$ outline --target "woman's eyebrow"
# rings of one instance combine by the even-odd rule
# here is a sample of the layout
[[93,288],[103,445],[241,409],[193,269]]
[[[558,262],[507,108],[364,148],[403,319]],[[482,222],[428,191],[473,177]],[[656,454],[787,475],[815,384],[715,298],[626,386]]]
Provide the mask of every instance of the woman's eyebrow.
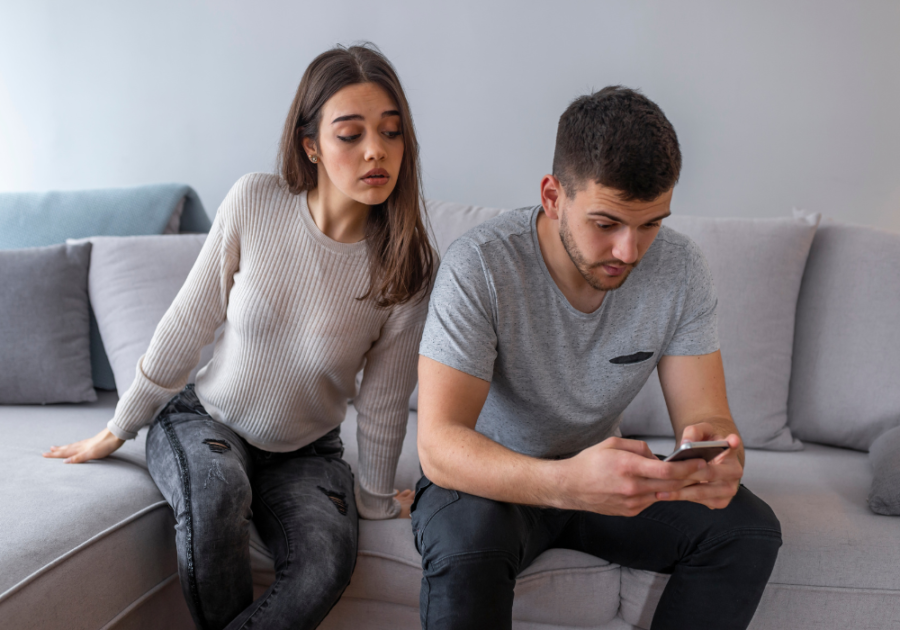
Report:
[[[350,115],[340,116],[336,118],[332,121],[332,124],[345,121],[356,120],[364,120],[364,116],[357,114],[352,114]],[[391,116],[401,116],[400,112],[397,110],[388,110],[382,113],[381,117],[384,118]]]

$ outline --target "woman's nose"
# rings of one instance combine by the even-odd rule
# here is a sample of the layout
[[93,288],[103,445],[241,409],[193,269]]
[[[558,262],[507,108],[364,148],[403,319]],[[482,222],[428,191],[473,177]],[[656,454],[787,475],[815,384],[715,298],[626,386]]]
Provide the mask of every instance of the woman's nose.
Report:
[[365,147],[365,159],[377,161],[386,158],[386,153],[384,145],[378,134],[370,134],[368,141]]

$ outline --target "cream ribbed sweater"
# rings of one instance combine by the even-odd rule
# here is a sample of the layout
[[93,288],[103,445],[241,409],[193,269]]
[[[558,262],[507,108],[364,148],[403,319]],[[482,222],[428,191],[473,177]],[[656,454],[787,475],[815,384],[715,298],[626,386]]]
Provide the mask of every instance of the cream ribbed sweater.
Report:
[[[392,496],[396,467],[406,429],[409,396],[415,384],[418,346],[427,312],[427,300],[413,300],[388,310],[377,307],[371,299],[357,300],[370,286],[366,242],[344,244],[331,240],[316,227],[306,203],[306,193],[292,196],[279,176],[252,173],[239,179],[220,207],[207,240],[186,281],[156,329],[148,349],[138,362],[136,380],[121,398],[108,428],[118,437],[130,440],[185,384],[205,345],[211,342],[218,327],[225,323],[210,362],[197,375],[195,391],[208,412],[251,444],[267,451],[286,452],[308,445],[342,423],[350,397],[358,412],[359,462],[356,493],[359,513],[366,518],[390,518],[400,510]],[[366,365],[358,393],[354,376]]]

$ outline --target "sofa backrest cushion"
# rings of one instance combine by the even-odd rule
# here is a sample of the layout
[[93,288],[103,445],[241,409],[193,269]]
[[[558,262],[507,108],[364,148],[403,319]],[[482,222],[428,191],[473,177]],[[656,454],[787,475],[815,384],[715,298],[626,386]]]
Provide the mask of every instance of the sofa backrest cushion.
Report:
[[426,210],[432,233],[432,238],[441,256],[457,238],[476,226],[504,212],[506,209],[467,205],[458,203],[433,200],[426,200]]
[[[185,281],[206,239],[206,234],[115,237],[96,237],[91,239],[93,250],[89,276],[89,293],[101,336],[114,373],[116,388],[120,395],[128,389],[135,377],[138,360],[146,352],[156,327]],[[202,350],[199,366],[205,365],[212,356],[212,343]]]
[[[706,218],[675,215],[664,221],[668,226],[691,237],[702,249],[709,263],[718,294],[719,335],[730,409],[746,446],[776,450],[796,450],[803,447],[787,427],[787,408],[797,297],[806,261],[819,219],[818,215],[790,218],[756,219]],[[656,372],[623,415],[622,432],[626,435],[673,435],[672,427]]]
[[80,402],[97,400],[91,376],[87,282],[91,248],[90,242],[0,251],[0,404],[15,404]]
[[805,440],[866,451],[879,435],[900,424],[900,234],[836,222],[825,222],[820,226],[812,246],[798,301],[793,367],[789,403],[789,424],[795,435]]
[[[505,209],[466,205],[458,203],[433,200],[426,200],[426,210],[431,238],[440,255],[444,254],[452,242],[469,230],[489,219],[505,211]],[[417,384],[410,398],[410,410],[416,410],[418,402],[418,388]]]
[[[66,191],[0,193],[0,249],[31,247],[63,243],[68,239],[82,239],[95,236],[145,235],[184,232],[208,232],[211,223],[195,191],[185,184],[170,183],[108,189]],[[91,316],[91,357],[94,386],[103,389],[115,389],[114,377],[93,316]]]

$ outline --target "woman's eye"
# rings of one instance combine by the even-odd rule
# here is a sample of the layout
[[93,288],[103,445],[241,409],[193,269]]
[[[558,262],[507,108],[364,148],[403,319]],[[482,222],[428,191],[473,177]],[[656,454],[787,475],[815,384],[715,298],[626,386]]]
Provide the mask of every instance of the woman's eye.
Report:
[[353,135],[347,136],[342,136],[338,135],[337,138],[342,141],[347,142],[351,142],[359,138],[362,134],[357,134]]
[[386,136],[393,139],[398,137],[402,135],[402,131],[387,131],[385,132],[384,132]]

